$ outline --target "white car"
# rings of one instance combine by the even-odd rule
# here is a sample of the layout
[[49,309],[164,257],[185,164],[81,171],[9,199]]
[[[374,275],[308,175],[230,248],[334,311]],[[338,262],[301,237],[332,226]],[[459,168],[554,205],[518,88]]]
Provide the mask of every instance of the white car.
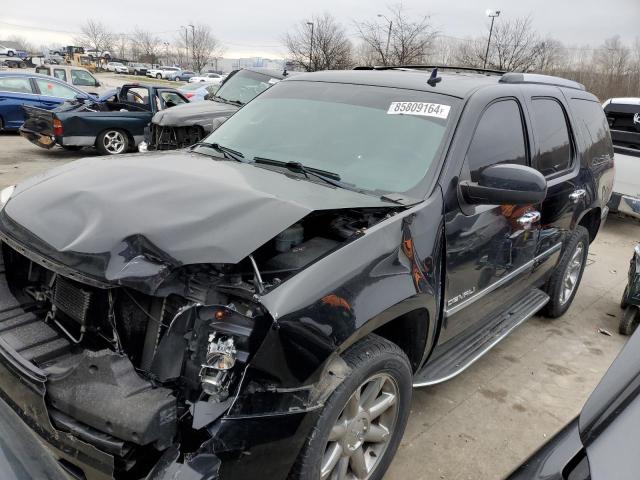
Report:
[[85,53],[87,55],[92,59],[97,58],[101,58],[110,59],[111,57],[110,52],[108,51],[103,51],[103,52],[95,50],[86,50]]
[[128,74],[128,67],[123,64],[119,62],[110,62],[106,64],[106,69],[111,72]]
[[0,55],[4,55],[7,56],[12,57],[16,55],[16,50],[13,48],[6,47],[2,45],[0,45]]
[[608,205],[611,211],[617,211],[640,219],[640,98],[627,97],[608,99],[603,105],[611,133],[614,150],[616,172],[612,197]]
[[159,79],[167,79],[171,73],[180,72],[182,69],[178,67],[172,67],[162,66],[157,68],[153,68],[147,71],[146,76]]
[[224,76],[214,73],[208,73],[201,76],[194,76],[189,79],[189,83],[203,82],[215,84],[221,84],[224,79]]

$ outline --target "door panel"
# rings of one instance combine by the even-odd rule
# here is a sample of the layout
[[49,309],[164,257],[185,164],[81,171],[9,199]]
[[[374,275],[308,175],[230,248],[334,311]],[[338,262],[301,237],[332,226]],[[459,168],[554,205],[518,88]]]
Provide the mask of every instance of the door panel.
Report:
[[541,217],[541,231],[536,253],[537,259],[533,281],[540,279],[556,265],[560,255],[560,246],[577,221],[579,214],[584,210],[588,195],[584,176],[589,171],[581,169],[575,134],[572,130],[566,102],[560,90],[555,88],[534,88],[530,89],[526,99],[533,134],[532,142],[533,148],[532,165],[547,177],[548,187],[547,196],[540,209]]
[[[445,215],[446,261],[445,323],[438,343],[444,342],[472,327],[481,328],[477,324],[527,288],[538,241],[540,226],[539,221],[529,225],[521,223],[526,215],[537,211],[535,205],[466,205],[458,194],[457,187],[448,190],[447,209]],[[461,180],[475,180],[482,169],[490,165],[506,162],[527,165],[529,156],[523,109],[519,100],[515,98],[503,98],[489,103],[481,114],[468,148],[460,176]]]

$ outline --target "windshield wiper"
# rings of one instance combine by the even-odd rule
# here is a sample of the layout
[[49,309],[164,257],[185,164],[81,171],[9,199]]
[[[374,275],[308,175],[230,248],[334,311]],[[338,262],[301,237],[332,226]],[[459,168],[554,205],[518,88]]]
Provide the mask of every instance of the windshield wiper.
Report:
[[262,164],[286,168],[286,169],[295,173],[300,173],[304,175],[308,178],[312,176],[334,186],[355,191],[360,191],[360,190],[349,184],[340,181],[341,179],[340,175],[336,173],[312,167],[308,167],[299,162],[291,161],[287,162],[260,157],[254,157],[253,161],[258,164]]
[[191,147],[201,146],[211,148],[223,154],[224,158],[231,159],[240,162],[244,162],[244,155],[240,152],[216,143],[198,142]]

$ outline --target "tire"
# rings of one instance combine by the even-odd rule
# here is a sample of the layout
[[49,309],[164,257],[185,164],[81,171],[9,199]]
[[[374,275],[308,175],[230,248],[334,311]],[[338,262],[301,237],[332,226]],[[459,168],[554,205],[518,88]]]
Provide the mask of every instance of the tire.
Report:
[[158,79],[162,79],[162,74],[158,73],[157,75],[156,73],[156,78]]
[[570,306],[574,298],[580,283],[586,264],[588,254],[589,242],[589,235],[587,229],[581,226],[577,226],[566,241],[560,261],[548,282],[545,290],[550,297],[550,300],[542,311],[545,316],[552,318],[557,318],[564,314]]
[[96,147],[101,154],[106,155],[114,155],[126,153],[129,151],[130,145],[130,141],[127,133],[122,130],[114,129],[109,129],[98,135],[96,142]]
[[135,77],[136,76],[140,75],[139,74],[139,73],[136,69],[134,72]]
[[[346,469],[353,479],[381,480],[399,446],[409,416],[412,390],[412,372],[408,358],[398,346],[376,335],[371,334],[350,347],[342,356],[347,365],[352,369],[348,376],[330,396],[318,417],[292,471],[291,480],[323,480]],[[382,412],[371,418],[369,412],[376,404]],[[337,459],[331,469],[330,458]],[[376,440],[371,442],[366,440],[367,436]],[[395,395],[395,402],[391,403],[390,398]],[[370,406],[363,410],[362,404]],[[332,441],[329,434],[336,436]],[[371,397],[367,394],[377,392]]]
[[640,322],[640,312],[637,306],[628,305],[625,310],[619,324],[619,333],[626,336],[632,335]]
[[628,305],[626,299],[628,295],[629,284],[625,288],[625,289],[621,298],[620,304],[620,308],[622,309],[626,309]]
[[10,49],[7,53],[7,56],[12,57],[16,54],[12,51]]

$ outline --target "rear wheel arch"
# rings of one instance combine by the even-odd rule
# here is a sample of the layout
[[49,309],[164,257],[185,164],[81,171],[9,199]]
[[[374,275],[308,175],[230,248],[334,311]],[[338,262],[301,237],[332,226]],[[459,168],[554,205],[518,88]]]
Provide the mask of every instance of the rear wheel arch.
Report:
[[588,210],[583,213],[579,220],[577,224],[586,228],[589,234],[589,243],[592,243],[597,235],[601,224],[601,212],[602,212],[600,207],[596,207]]

